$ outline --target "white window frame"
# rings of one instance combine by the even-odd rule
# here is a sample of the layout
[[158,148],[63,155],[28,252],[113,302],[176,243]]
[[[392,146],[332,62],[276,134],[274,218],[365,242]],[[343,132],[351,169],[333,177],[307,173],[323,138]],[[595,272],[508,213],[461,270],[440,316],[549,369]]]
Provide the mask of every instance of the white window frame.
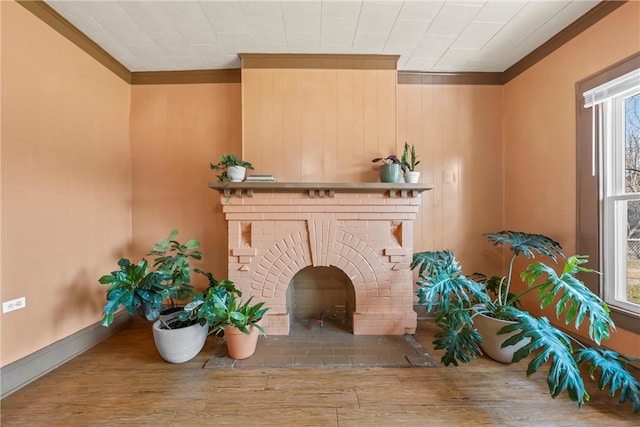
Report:
[[[627,302],[627,258],[628,254],[627,239],[627,201],[640,201],[640,193],[627,193],[625,178],[625,99],[640,93],[640,75],[637,71],[631,73],[631,83],[623,90],[607,93],[607,86],[611,90],[612,82],[605,83],[592,91],[607,94],[590,105],[594,110],[594,121],[600,125],[594,127],[598,134],[593,137],[597,142],[601,160],[600,169],[600,183],[602,206],[601,264],[603,267],[602,296],[605,302],[611,306],[636,315],[640,315],[640,304]],[[584,97],[588,102],[588,91]]]

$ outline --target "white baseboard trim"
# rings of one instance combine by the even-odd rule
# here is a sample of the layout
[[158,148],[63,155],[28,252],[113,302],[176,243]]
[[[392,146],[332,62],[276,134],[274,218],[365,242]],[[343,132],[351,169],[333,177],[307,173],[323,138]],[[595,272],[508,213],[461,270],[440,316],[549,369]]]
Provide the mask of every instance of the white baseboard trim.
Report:
[[114,316],[114,322],[107,328],[103,327],[100,322],[91,325],[71,335],[41,349],[25,357],[0,368],[0,398],[4,398],[84,352],[112,335],[129,324],[132,317],[123,311]]

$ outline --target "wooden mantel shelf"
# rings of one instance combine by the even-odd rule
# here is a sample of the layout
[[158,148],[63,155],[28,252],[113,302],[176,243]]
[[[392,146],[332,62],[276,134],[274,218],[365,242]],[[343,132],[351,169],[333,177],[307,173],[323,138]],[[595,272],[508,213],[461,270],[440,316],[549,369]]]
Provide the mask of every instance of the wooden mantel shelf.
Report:
[[245,195],[249,197],[258,192],[283,193],[287,192],[308,193],[310,197],[333,197],[337,193],[384,193],[388,192],[390,197],[415,197],[424,191],[430,190],[434,187],[430,184],[419,183],[415,184],[397,183],[350,183],[334,182],[322,183],[292,182],[210,182],[209,187],[219,191],[227,197],[233,194],[239,196]]

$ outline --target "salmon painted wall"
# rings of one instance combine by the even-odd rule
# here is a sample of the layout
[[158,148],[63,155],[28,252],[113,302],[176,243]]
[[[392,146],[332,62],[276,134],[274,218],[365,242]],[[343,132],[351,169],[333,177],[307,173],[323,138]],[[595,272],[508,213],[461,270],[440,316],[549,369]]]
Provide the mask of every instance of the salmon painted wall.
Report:
[[272,68],[242,68],[243,92],[243,156],[255,166],[255,173],[272,174],[281,182],[371,182],[379,180],[379,166],[370,163],[373,158],[397,153],[396,136],[396,81],[395,60],[391,61],[394,69],[367,69],[363,63],[376,60],[345,60],[339,62],[356,62],[355,68],[345,69],[334,60],[318,60],[318,68],[277,68],[278,64],[269,63]]
[[282,182],[375,182],[379,180],[378,165],[371,163],[371,158],[401,153],[404,141],[414,144],[421,159],[422,182],[435,184],[434,190],[423,193],[424,203],[416,223],[414,247],[418,250],[451,248],[470,271],[496,272],[501,266],[500,253],[491,249],[480,234],[501,229],[503,217],[502,181],[503,161],[502,134],[503,95],[501,86],[398,85],[396,70],[375,70],[360,64],[354,69],[344,69],[330,61],[318,61],[318,68],[277,68],[276,60],[265,59],[265,68],[243,68],[243,157],[256,167],[256,173],[272,173]]
[[495,251],[481,234],[501,230],[503,225],[503,154],[502,137],[503,115],[503,91],[501,86],[436,85],[398,84],[398,137],[399,147],[405,141],[414,144],[421,161],[417,168],[421,173],[421,181],[434,184],[434,189],[423,193],[423,205],[414,226],[414,251],[452,249],[467,273],[479,271],[489,274],[498,274],[502,262],[500,251]]
[[129,120],[130,86],[17,3],[10,1],[1,1],[1,98],[2,222],[1,297],[3,301],[26,296],[26,308],[1,315],[1,365],[6,365],[99,321],[104,300],[104,291],[96,280],[99,276],[112,270],[119,257],[127,254],[131,240],[131,169],[129,143]]
[[[201,241],[204,262],[195,264],[212,272],[216,278],[221,279],[227,276],[227,230],[219,199],[219,193],[208,188],[208,182],[217,180],[215,173],[209,166],[209,162],[217,163],[222,154],[233,152],[239,154],[241,150],[241,90],[239,82],[214,84],[132,85],[131,116],[131,143],[133,178],[133,227],[134,256],[137,260],[150,250],[155,242],[167,237],[172,229],[179,229],[178,240],[184,242],[192,237]],[[196,284],[204,284],[202,280]]]
[[[505,87],[505,224],[506,228],[546,234],[559,241],[568,255],[574,254],[576,246],[576,142],[575,83],[615,63],[640,50],[640,2],[629,2],[624,5],[510,82]],[[617,334],[606,343],[615,349],[636,357],[640,357],[640,336],[620,329]]]

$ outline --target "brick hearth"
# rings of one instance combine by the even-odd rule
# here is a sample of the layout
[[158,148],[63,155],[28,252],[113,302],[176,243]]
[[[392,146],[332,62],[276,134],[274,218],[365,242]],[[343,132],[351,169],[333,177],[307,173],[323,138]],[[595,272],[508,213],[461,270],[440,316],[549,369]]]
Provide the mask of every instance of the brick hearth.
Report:
[[289,335],[291,314],[288,309],[287,290],[295,274],[307,266],[336,266],[349,277],[355,294],[355,305],[352,321],[354,335],[396,335],[415,332],[417,321],[413,306],[414,298],[412,273],[409,269],[413,248],[413,223],[421,203],[421,191],[431,188],[420,184],[225,184],[213,183],[209,186],[221,191],[223,211],[228,222],[228,277],[242,290],[245,297],[253,296],[255,300],[264,300],[270,309],[264,320],[264,327],[269,335]]

